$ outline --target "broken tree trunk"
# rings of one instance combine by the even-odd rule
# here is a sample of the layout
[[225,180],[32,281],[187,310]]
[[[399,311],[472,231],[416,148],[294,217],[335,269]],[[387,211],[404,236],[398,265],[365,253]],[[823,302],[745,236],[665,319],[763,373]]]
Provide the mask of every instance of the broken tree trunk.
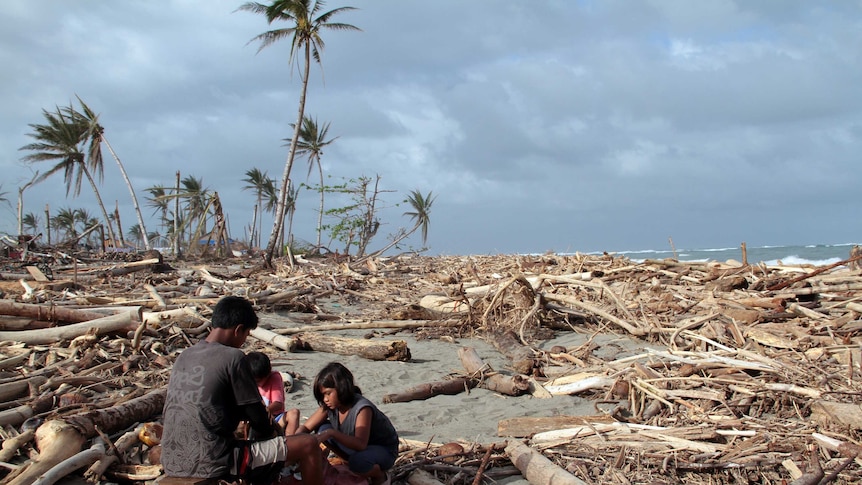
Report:
[[384,395],[382,399],[384,403],[407,402],[415,400],[424,400],[437,395],[453,395],[458,394],[474,387],[478,384],[478,380],[471,378],[457,378],[455,379],[427,383],[412,387],[402,392]]
[[508,443],[505,450],[511,461],[521,472],[531,485],[586,485],[586,483],[552,462],[537,451],[518,441],[513,441]]
[[480,380],[480,387],[503,394],[515,396],[523,394],[529,389],[530,385],[529,380],[522,375],[508,376],[494,372],[493,369],[480,358],[474,348],[470,347],[461,347],[458,351],[459,358],[463,366],[471,377],[475,378]]
[[304,350],[311,350],[342,355],[357,355],[370,360],[407,361],[412,357],[406,342],[402,340],[378,340],[356,339],[321,335],[310,333],[306,333],[295,337],[297,344],[297,349]]
[[501,330],[494,333],[491,338],[493,346],[502,354],[511,360],[513,370],[519,374],[531,375],[535,364],[534,354],[532,349],[527,346],[523,345],[514,332],[510,330]]
[[89,333],[99,335],[112,332],[136,330],[137,325],[134,321],[133,314],[129,312],[125,312],[114,315],[65,326],[46,329],[15,331],[0,331],[0,341],[16,341],[31,345],[49,344],[63,340],[70,340]]
[[69,308],[47,304],[47,305],[18,303],[10,300],[0,300],[0,314],[11,316],[25,317],[42,321],[69,323],[79,323],[103,317],[105,315],[94,312],[85,310]]
[[40,453],[34,461],[19,469],[19,473],[6,477],[0,484],[5,485],[31,485],[34,481],[56,465],[79,452],[86,441],[98,434],[96,428],[107,434],[113,433],[126,428],[135,423],[149,419],[162,411],[166,392],[165,389],[158,389],[140,397],[109,408],[89,411],[59,419],[47,421],[36,430],[36,443]]

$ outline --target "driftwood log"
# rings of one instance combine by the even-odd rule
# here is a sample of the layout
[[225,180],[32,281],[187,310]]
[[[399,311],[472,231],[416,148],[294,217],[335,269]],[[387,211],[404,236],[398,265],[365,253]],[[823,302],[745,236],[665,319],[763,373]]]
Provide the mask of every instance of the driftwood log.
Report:
[[427,383],[412,387],[399,393],[386,394],[382,397],[382,401],[386,403],[407,402],[415,400],[424,400],[439,395],[455,395],[473,388],[480,382],[475,378],[462,377],[448,380]]
[[480,387],[503,394],[515,396],[526,393],[530,387],[529,379],[521,375],[508,376],[494,372],[492,368],[481,359],[475,349],[471,347],[460,347],[458,351],[459,359],[471,378],[479,379],[480,383]]
[[555,464],[540,453],[519,441],[510,441],[506,447],[506,452],[512,462],[521,472],[531,485],[586,485],[586,483]]
[[410,360],[411,354],[407,343],[402,340],[383,340],[346,338],[310,333],[304,333],[295,337],[297,350],[319,351],[341,355],[357,355],[370,360],[380,361],[384,360],[405,362]]

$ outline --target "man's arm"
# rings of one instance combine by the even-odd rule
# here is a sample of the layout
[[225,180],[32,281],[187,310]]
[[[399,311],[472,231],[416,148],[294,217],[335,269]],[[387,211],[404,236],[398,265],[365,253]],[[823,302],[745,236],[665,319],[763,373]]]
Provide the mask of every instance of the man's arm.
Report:
[[240,411],[244,417],[244,420],[248,421],[251,428],[255,433],[255,435],[264,438],[272,437],[276,436],[276,428],[268,411],[261,401],[241,406]]

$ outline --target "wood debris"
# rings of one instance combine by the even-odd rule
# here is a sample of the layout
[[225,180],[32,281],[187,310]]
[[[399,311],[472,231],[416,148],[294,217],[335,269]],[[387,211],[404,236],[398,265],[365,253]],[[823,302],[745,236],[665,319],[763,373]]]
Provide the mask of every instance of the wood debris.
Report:
[[[339,328],[389,328],[427,338],[473,336],[486,339],[511,361],[513,372],[489,372],[467,355],[464,375],[394,391],[390,402],[427,398],[439,391],[450,394],[502,380],[538,396],[574,394],[596,402],[595,416],[540,416],[499,422],[500,443],[463,443],[457,455],[438,455],[439,444],[405,442],[393,474],[397,483],[477,483],[519,473],[534,483],[826,483],[859,483],[862,475],[862,272],[843,263],[825,267],[654,260],[638,262],[610,255],[475,256],[379,258],[358,266],[322,259],[301,259],[295,265],[279,262],[275,270],[264,270],[249,260],[167,261],[150,256],[142,261],[76,261],[32,273],[20,267],[7,267],[0,282],[0,422],[2,483],[28,485],[47,473],[80,473],[91,464],[88,481],[137,482],[155,479],[160,472],[154,448],[127,433],[158,419],[159,405],[176,354],[205,334],[211,307],[225,294],[252,299],[261,313],[260,343],[289,350],[301,345],[319,352],[359,352],[367,358],[410,361],[404,341],[371,340],[362,344],[338,335]],[[647,351],[618,358],[595,354],[593,347],[543,349],[542,343],[559,332],[620,334],[642,340]],[[286,316],[303,327],[282,332],[266,325],[267,319]],[[84,464],[70,470],[49,471],[70,458]],[[332,311],[335,300],[344,312]]]

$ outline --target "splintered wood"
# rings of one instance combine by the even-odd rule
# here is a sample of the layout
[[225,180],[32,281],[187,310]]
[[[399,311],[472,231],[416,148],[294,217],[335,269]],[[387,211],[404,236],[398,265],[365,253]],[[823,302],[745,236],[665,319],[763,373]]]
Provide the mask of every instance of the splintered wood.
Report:
[[[53,464],[81,452],[104,458],[106,434],[124,429],[99,429],[92,413],[161,394],[177,354],[205,334],[212,307],[222,295],[243,295],[254,301],[261,313],[261,328],[252,334],[260,345],[362,355],[369,359],[410,361],[409,348],[400,340],[355,341],[336,334],[340,328],[388,328],[426,338],[477,336],[489,340],[511,363],[510,369],[490,371],[465,348],[459,351],[466,371],[460,376],[440,376],[440,382],[416,383],[386,397],[392,403],[465,392],[478,385],[516,399],[565,399],[569,394],[594,401],[596,413],[588,416],[532,416],[499,421],[500,443],[461,443],[451,447],[405,440],[391,477],[398,483],[488,483],[518,473],[535,483],[850,483],[862,481],[862,273],[842,263],[826,267],[656,260],[636,262],[620,257],[548,254],[540,256],[395,257],[370,260],[360,265],[317,259],[278,262],[276,272],[262,270],[247,260],[188,263],[181,269],[152,261],[53,268],[52,282],[26,274],[5,275],[0,311],[0,373],[3,483],[30,484]],[[87,480],[147,480],[159,476],[157,445],[129,444],[125,437],[122,460],[106,461]],[[598,353],[592,339],[603,334],[622,335],[643,342],[642,351],[624,356]],[[543,342],[562,331],[585,334],[587,343],[575,348],[544,349]],[[51,436],[49,428],[62,430],[40,454],[32,448],[32,436]],[[288,318],[302,328],[270,329],[266,323],[271,318]],[[140,423],[158,420],[158,412],[133,418]]]

